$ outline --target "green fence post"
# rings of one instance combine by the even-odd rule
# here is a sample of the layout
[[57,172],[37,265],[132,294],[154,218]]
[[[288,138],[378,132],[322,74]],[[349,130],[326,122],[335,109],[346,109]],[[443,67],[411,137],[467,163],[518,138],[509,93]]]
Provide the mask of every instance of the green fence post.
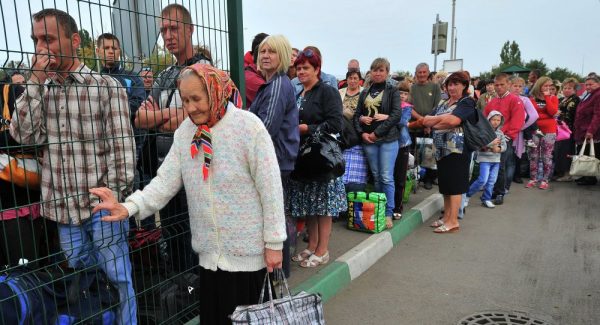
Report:
[[243,23],[242,0],[227,0],[229,42],[230,75],[232,79],[238,87],[241,93],[245,105],[246,100],[245,91],[245,83],[243,59],[244,50],[243,37]]

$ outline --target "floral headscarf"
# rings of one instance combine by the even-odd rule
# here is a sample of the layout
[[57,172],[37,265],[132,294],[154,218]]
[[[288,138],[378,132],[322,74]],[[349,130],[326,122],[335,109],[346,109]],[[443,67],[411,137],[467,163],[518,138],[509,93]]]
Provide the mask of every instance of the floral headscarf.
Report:
[[242,108],[242,99],[240,93],[228,74],[207,64],[198,63],[181,70],[182,75],[187,70],[193,71],[205,84],[207,89],[210,112],[210,116],[206,124],[198,125],[198,128],[193,137],[190,150],[192,159],[198,154],[201,147],[204,153],[203,180],[207,180],[212,157],[212,136],[210,128],[216,124],[222,119],[226,112],[229,100],[238,108]]

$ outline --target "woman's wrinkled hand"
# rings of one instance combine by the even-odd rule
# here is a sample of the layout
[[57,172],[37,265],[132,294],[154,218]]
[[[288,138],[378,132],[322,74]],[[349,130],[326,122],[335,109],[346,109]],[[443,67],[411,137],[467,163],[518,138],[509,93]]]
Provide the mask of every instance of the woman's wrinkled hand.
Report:
[[111,214],[103,217],[102,216],[102,221],[121,221],[126,219],[129,217],[129,213],[127,209],[121,204],[117,200],[114,196],[111,190],[105,187],[100,188],[93,188],[89,190],[90,193],[99,197],[101,201],[92,211],[92,213],[96,213],[102,210],[108,211]]
[[266,248],[265,248],[264,252],[264,256],[266,267],[267,265],[267,270],[270,274],[275,269],[283,268],[282,267],[282,261],[283,259],[281,250],[273,250]]

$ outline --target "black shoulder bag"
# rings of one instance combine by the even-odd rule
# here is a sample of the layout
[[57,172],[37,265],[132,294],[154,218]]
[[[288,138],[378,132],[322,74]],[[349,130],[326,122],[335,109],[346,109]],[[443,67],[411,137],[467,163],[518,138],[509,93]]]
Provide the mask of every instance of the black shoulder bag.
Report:
[[299,152],[295,165],[295,168],[291,175],[292,178],[299,181],[305,180],[312,181],[327,181],[342,176],[345,171],[345,163],[339,141],[337,137],[324,131],[320,125],[314,133],[307,137],[305,141],[301,146]]
[[494,130],[489,122],[483,115],[479,109],[475,109],[476,113],[475,114],[476,122],[472,122],[468,119],[464,121],[462,125],[464,133],[464,142],[467,148],[471,151],[476,151],[489,145],[496,138],[496,134]]

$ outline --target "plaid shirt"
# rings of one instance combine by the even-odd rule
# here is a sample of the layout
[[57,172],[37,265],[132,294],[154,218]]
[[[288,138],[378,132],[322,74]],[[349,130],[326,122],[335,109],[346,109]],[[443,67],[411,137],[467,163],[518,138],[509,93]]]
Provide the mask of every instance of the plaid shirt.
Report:
[[42,198],[42,215],[63,224],[80,224],[91,216],[91,209],[99,200],[95,197],[90,197],[88,190],[94,187],[110,187],[121,200],[130,192],[134,176],[135,156],[127,94],[118,81],[107,75],[100,75],[82,64],[60,83],[48,79],[44,85],[30,84],[17,100],[10,127],[10,134],[21,144],[44,144],[41,188]]

